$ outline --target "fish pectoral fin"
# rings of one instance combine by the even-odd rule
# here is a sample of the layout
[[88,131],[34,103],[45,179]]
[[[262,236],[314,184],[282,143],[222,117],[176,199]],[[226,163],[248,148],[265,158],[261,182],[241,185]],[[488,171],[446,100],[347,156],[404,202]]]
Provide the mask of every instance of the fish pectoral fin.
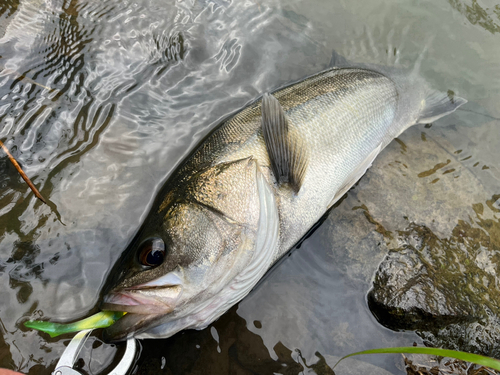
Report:
[[303,140],[293,135],[289,130],[288,120],[284,111],[277,99],[273,95],[265,94],[262,100],[262,130],[272,169],[278,184],[288,183],[297,194],[303,182],[308,162],[307,149]]
[[382,145],[383,144],[379,144],[365,159],[365,160],[356,167],[356,169],[351,172],[343,184],[336,193],[333,199],[330,203],[327,208],[331,208],[356,182],[364,175],[369,167],[371,167],[373,161],[381,151]]

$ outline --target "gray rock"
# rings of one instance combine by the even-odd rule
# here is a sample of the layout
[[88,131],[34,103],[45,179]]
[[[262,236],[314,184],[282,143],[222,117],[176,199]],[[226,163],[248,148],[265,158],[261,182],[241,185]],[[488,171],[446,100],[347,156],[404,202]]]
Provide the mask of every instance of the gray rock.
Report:
[[[469,153],[467,145],[481,143],[480,130],[451,126],[444,127],[416,127],[408,130],[386,148],[375,161],[373,166],[327,219],[331,229],[324,246],[330,246],[335,263],[349,281],[361,288],[373,288],[369,294],[369,306],[382,324],[395,330],[415,330],[427,345],[463,350],[495,356],[500,354],[500,288],[500,219],[498,180],[499,172],[497,164],[486,163],[491,154],[500,158],[499,150]],[[498,125],[495,121],[481,126],[488,129]]]
[[404,359],[407,375],[447,375],[451,374],[458,375],[491,375],[498,374],[498,372],[488,368],[448,357],[438,357],[426,355],[411,354],[407,355],[404,355]]
[[498,239],[500,224],[498,220],[483,219],[484,205],[475,205],[477,218],[468,222],[460,220],[448,238],[440,238],[425,226],[412,224],[398,235],[399,247],[390,251],[378,269],[368,299],[371,310],[383,325],[396,330],[416,330],[427,343],[437,346],[474,352],[492,356],[500,356],[500,289],[498,276],[500,269],[500,243]]

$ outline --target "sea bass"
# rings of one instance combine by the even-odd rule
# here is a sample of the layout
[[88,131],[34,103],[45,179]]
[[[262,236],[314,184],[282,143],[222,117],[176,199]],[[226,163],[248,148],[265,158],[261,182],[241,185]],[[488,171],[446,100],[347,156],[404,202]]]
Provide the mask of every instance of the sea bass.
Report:
[[467,101],[450,93],[440,93],[431,89],[416,73],[389,72],[362,68],[333,68],[264,96],[224,121],[205,138],[168,179],[157,196],[145,221],[117,264],[109,293],[104,296],[103,310],[128,312],[123,318],[103,332],[109,341],[119,341],[133,336],[139,338],[165,338],[187,328],[202,329],[247,295],[273,264],[296,244],[336,201],[340,199],[362,176],[385,146],[412,124],[431,122],[452,112]]

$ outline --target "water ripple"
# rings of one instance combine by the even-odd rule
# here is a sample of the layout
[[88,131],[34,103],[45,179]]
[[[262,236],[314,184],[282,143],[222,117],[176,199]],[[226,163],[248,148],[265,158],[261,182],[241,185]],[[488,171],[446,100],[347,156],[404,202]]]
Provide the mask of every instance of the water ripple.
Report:
[[[448,3],[432,13],[413,3],[402,5],[413,17],[394,17],[390,5],[383,2],[324,2],[195,0],[168,2],[161,0],[118,1],[68,0],[6,0],[0,12],[0,137],[52,205],[39,204],[6,158],[0,154],[0,284],[9,286],[0,291],[2,328],[0,342],[0,366],[3,351],[19,370],[47,372],[64,348],[63,341],[46,342],[43,336],[20,329],[22,318],[46,316],[59,319],[76,319],[88,313],[96,305],[106,274],[133,234],[162,181],[219,120],[269,90],[326,68],[333,48],[357,61],[408,65],[423,49],[424,31],[436,34],[435,45],[428,50],[437,56],[426,65],[430,77],[434,69],[437,83],[455,83],[470,92],[467,98],[481,101],[486,113],[496,110],[497,94],[492,83],[499,73],[494,60],[495,49],[482,48],[483,38],[496,36],[478,27],[464,30],[448,20],[449,34],[419,24],[441,26]],[[347,292],[324,249],[312,239],[293,255],[281,274],[282,284],[269,289],[270,297],[259,300],[273,319],[284,322],[284,334],[270,330],[266,339],[272,351],[277,337],[286,336],[292,349],[296,336],[306,337],[313,325],[324,327],[327,332],[318,339],[324,348],[329,347],[329,332],[345,323],[332,322],[328,311],[342,311],[334,302]],[[497,180],[498,139],[494,124],[484,124],[480,131],[459,133],[453,143],[482,162],[475,174],[484,181],[485,175]],[[475,66],[462,59],[463,49],[484,56]],[[344,311],[363,309],[362,302],[344,303]],[[477,116],[471,113],[465,123],[477,125]],[[250,315],[257,309],[246,305]],[[480,152],[470,144],[481,144]],[[332,297],[328,293],[334,289],[339,292]],[[489,170],[478,169],[487,163]],[[483,139],[495,140],[485,145]],[[310,343],[311,352],[318,345]]]

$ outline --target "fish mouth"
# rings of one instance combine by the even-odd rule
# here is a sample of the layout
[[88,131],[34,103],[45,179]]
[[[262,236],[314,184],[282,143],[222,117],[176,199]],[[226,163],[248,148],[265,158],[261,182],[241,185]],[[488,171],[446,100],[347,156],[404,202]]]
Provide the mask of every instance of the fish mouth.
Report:
[[124,341],[135,336],[138,333],[145,331],[150,327],[154,327],[159,319],[165,315],[161,314],[145,314],[127,313],[114,324],[104,329],[102,335],[103,340],[108,343]]
[[130,287],[118,287],[113,290],[104,296],[101,306],[101,310],[126,312],[127,314],[117,321],[116,323],[104,330],[103,337],[106,341],[112,342],[121,341],[131,337],[138,333],[143,332],[149,328],[154,326],[157,320],[173,312],[177,305],[184,289],[180,278],[169,275],[151,281],[147,283],[137,285]]
[[134,287],[135,288],[120,289],[113,291],[104,297],[102,305],[102,310],[113,311],[119,311],[123,312],[147,315],[156,314],[167,314],[173,311],[177,304],[178,300],[182,293],[183,287],[180,285],[171,285],[173,286],[140,288]]
[[102,309],[110,311],[119,311],[123,312],[147,315],[154,314],[168,314],[174,310],[183,291],[183,283],[181,277],[172,272],[165,275],[147,282],[131,286],[118,286],[105,296],[102,305]]
[[103,331],[103,339],[108,342],[116,342],[125,340],[147,330],[149,328],[155,326],[157,321],[166,315],[173,312],[177,305],[177,301],[182,293],[182,285],[173,286],[150,288],[138,290],[134,289],[130,290],[121,290],[113,291],[104,297],[103,303],[101,305],[101,310],[127,312],[124,316],[115,323]]

